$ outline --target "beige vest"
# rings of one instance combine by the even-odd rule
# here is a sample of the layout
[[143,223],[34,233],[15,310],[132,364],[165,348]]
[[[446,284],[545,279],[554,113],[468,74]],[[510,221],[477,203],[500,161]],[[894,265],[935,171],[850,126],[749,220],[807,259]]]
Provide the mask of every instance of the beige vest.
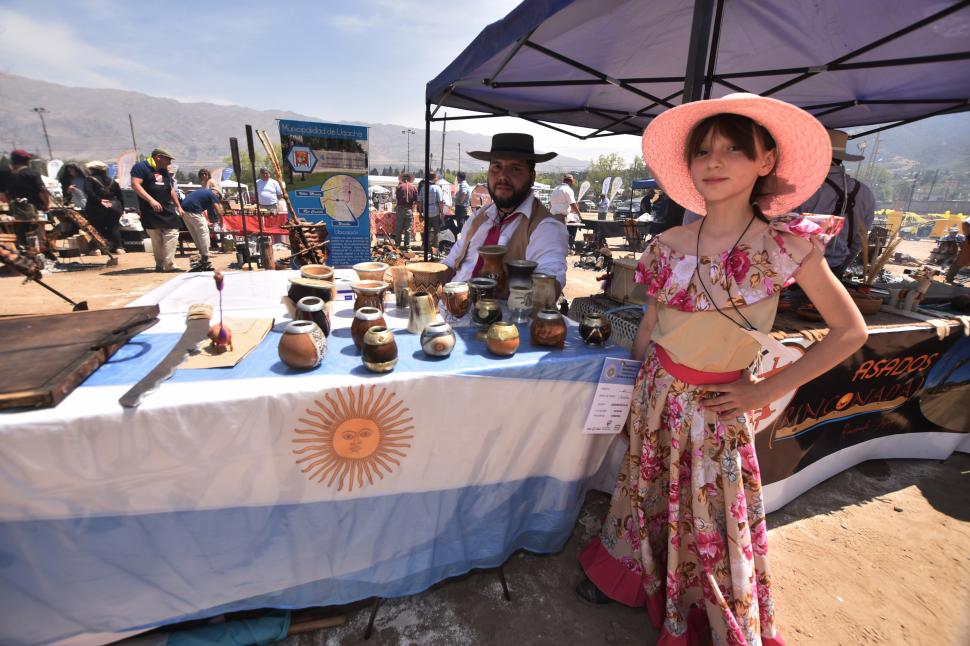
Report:
[[[565,217],[553,215],[538,199],[534,198],[528,226],[523,226],[519,224],[506,245],[508,249],[505,260],[525,259],[528,244],[537,226],[544,220],[550,218],[563,222]],[[458,271],[467,254],[470,242],[478,230],[488,219],[486,213],[489,206],[483,206],[476,212],[463,238],[461,249],[455,260],[454,271]]]

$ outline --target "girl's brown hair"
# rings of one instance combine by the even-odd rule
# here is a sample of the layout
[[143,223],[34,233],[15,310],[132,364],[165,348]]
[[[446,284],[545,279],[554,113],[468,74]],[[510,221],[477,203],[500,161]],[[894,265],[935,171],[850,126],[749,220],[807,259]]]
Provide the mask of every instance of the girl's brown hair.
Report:
[[[720,113],[704,119],[690,133],[685,151],[686,161],[689,166],[709,134],[719,134],[740,148],[744,155],[751,160],[755,160],[757,153],[756,140],[764,151],[774,150],[777,146],[768,130],[748,117],[730,113]],[[761,211],[756,199],[767,194],[762,190],[768,175],[757,179],[753,187],[749,200],[754,208],[757,217],[767,222],[767,218]]]

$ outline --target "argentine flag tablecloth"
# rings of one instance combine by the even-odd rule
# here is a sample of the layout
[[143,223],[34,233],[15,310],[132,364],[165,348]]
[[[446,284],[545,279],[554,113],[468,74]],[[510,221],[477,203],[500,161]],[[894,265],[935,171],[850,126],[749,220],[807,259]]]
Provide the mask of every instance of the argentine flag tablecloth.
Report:
[[546,553],[559,550],[570,534],[589,480],[600,466],[613,437],[583,435],[581,430],[605,356],[625,356],[623,349],[596,350],[583,347],[573,326],[565,351],[531,348],[524,325],[520,350],[511,358],[492,357],[470,328],[458,328],[459,340],[450,359],[428,359],[392,305],[386,318],[397,337],[400,360],[394,372],[379,376],[364,370],[349,334],[353,303],[335,301],[327,356],[316,370],[299,373],[280,363],[275,350],[287,316],[282,299],[293,272],[235,273],[225,276],[226,318],[274,317],[277,325],[261,343],[233,369],[180,370],[136,409],[122,409],[117,399],[165,356],[181,335],[188,306],[197,302],[219,303],[211,274],[182,274],[132,305],[159,303],[162,320],[127,344],[55,409],[0,414],[0,641],[6,644],[42,644],[77,638],[91,642],[110,641],[118,633],[235,610],[264,607],[292,608],[414,594],[445,578],[479,567],[499,566],[517,548]]

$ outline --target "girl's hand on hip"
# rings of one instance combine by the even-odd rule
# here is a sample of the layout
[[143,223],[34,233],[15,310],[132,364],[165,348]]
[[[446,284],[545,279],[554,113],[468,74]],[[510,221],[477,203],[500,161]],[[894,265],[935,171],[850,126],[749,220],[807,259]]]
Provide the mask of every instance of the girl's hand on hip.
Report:
[[749,371],[745,370],[740,378],[733,383],[718,385],[698,386],[699,390],[706,394],[702,404],[703,409],[712,411],[722,419],[735,418],[744,415],[747,411],[759,409],[771,402],[772,398],[763,385],[761,380],[753,376]]

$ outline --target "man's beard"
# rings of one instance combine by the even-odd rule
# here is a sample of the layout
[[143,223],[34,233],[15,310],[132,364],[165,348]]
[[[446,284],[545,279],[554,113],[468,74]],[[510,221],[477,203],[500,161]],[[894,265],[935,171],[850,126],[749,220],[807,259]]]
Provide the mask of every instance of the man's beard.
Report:
[[532,192],[532,187],[528,185],[521,190],[514,193],[509,197],[504,199],[497,197],[490,183],[487,188],[493,202],[500,209],[505,210],[512,209],[520,205]]

